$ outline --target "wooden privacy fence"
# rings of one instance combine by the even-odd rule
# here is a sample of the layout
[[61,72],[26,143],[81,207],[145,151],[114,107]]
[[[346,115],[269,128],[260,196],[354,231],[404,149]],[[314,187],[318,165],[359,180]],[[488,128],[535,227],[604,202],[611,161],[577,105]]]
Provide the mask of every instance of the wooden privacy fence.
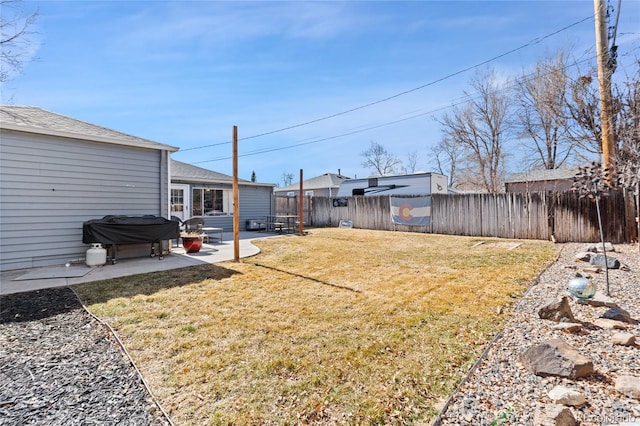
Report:
[[[330,197],[304,197],[304,220],[307,226],[320,227],[337,226],[342,219],[351,220],[355,228],[435,233],[439,234],[546,240],[552,239],[558,242],[595,242],[600,240],[597,211],[595,200],[581,198],[574,192],[537,192],[531,193],[473,194],[432,194],[431,199],[431,222],[429,226],[416,227],[393,224],[391,220],[390,196],[358,196],[346,198],[346,206],[339,206]],[[599,200],[605,240],[615,243],[628,243],[638,241],[635,200],[632,195],[627,196],[621,191],[614,191]],[[276,197],[276,213],[297,214],[297,197]]]

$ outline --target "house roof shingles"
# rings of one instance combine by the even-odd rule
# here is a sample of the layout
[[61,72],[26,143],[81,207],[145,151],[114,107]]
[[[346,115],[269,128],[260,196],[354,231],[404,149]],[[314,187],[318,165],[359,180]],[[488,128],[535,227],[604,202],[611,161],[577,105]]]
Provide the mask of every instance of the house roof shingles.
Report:
[[[231,176],[192,165],[172,159],[171,162],[171,173],[172,181],[181,181],[193,183],[210,183],[214,184],[219,183],[227,183],[231,184],[233,181],[233,177]],[[275,186],[272,184],[255,183],[242,179],[238,179],[239,183],[245,185],[270,186]]]
[[567,179],[568,180],[572,179],[579,171],[576,167],[571,169],[556,169],[534,170],[526,172],[511,174],[505,183],[530,182],[547,181]]
[[173,152],[178,151],[178,148],[127,134],[55,113],[37,107],[0,105],[0,129],[3,129],[56,136],[84,140],[117,144],[162,150]]
[[198,182],[231,183],[233,179],[232,176],[227,175],[181,162],[176,160],[171,160],[171,175],[173,180],[180,180]]

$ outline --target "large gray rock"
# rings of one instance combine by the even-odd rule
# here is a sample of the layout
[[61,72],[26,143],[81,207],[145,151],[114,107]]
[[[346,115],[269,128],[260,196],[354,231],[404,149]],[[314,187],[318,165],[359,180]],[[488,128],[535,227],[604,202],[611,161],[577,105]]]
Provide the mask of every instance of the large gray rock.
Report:
[[534,413],[533,424],[536,426],[574,426],[578,424],[570,409],[564,406],[556,404],[536,404],[536,408]]
[[592,265],[604,267],[608,267],[610,269],[619,269],[621,265],[618,259],[610,256],[606,256],[606,263],[605,260],[605,256],[601,254],[596,255],[592,256],[589,262]]
[[572,379],[588,376],[594,372],[593,362],[588,358],[580,354],[577,350],[560,339],[552,339],[527,349],[521,356],[521,361],[524,367],[537,376],[555,376],[571,378]]
[[619,392],[631,398],[640,399],[640,377],[627,375],[629,376],[621,376],[616,379],[615,385],[615,389]]
[[623,309],[618,307],[614,307],[606,311],[602,316],[602,318],[619,321],[632,324],[636,322],[627,311]]
[[538,314],[541,319],[545,319],[557,322],[569,322],[574,323],[575,319],[571,310],[568,297],[566,295],[560,299],[550,299],[546,301],[544,306],[539,309]]

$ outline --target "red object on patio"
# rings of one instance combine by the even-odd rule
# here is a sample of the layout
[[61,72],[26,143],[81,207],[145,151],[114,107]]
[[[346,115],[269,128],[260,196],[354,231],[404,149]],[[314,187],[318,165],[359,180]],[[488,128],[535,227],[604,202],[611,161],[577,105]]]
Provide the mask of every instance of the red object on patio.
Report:
[[201,236],[197,236],[199,237],[182,237],[182,240],[183,246],[186,251],[186,253],[195,253],[199,252],[202,246],[203,241]]

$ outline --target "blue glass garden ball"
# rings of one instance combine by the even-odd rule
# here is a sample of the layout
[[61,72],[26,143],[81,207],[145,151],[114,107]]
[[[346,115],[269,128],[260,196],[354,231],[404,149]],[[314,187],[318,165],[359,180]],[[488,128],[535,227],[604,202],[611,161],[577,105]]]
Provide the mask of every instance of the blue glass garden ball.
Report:
[[594,296],[596,292],[596,288],[595,284],[588,279],[583,277],[573,277],[569,282],[567,288],[568,292],[575,297],[582,301],[590,299]]

